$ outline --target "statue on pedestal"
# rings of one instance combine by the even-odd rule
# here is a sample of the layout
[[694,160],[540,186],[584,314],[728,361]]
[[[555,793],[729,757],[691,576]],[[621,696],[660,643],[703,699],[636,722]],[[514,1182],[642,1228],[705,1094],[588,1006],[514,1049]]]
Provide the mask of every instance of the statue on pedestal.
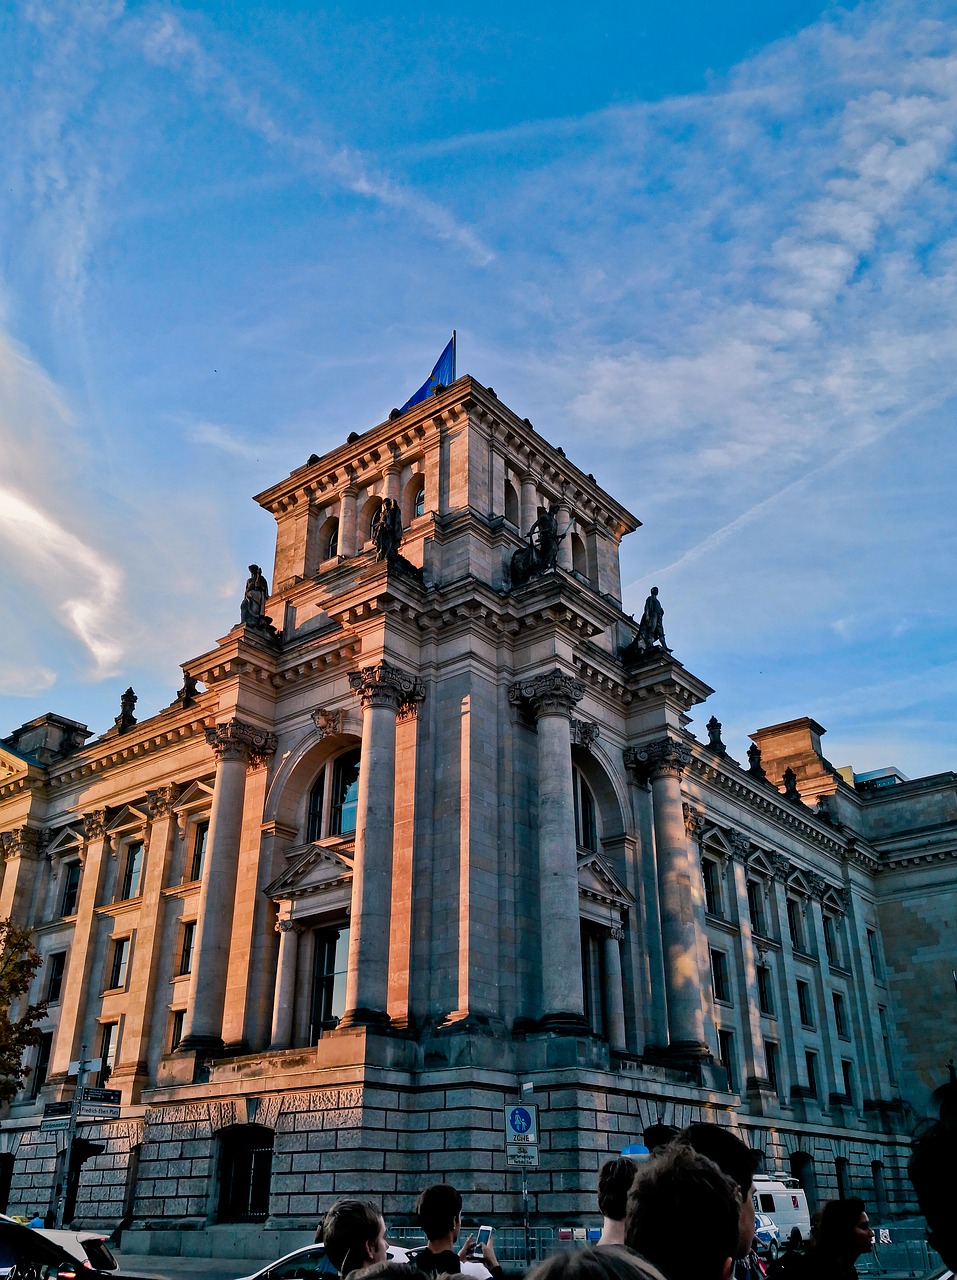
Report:
[[553,504],[538,517],[526,534],[526,545],[513,552],[510,567],[510,578],[512,586],[521,586],[532,577],[556,568],[559,548],[568,531],[558,532],[558,504]]
[[241,623],[247,627],[275,638],[278,634],[271,618],[264,613],[270,589],[260,566],[252,563],[249,567],[249,577],[246,582],[241,610]]
[[396,558],[402,538],[402,517],[398,502],[394,498],[386,497],[372,519],[371,536],[376,548],[376,559],[390,561]]
[[642,616],[638,626],[638,633],[634,640],[620,652],[620,659],[627,664],[633,664],[646,658],[654,652],[669,654],[673,651],[666,645],[663,623],[663,607],[658,598],[658,586],[652,586],[649,595],[646,599]]

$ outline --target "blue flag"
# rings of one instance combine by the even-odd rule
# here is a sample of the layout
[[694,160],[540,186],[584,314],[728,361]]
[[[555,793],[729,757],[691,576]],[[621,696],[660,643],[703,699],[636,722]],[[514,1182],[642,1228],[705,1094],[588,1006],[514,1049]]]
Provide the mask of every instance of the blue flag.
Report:
[[453,330],[453,335],[437,361],[429,377],[426,381],[401,408],[400,412],[404,413],[409,408],[425,399],[436,385],[448,386],[455,381],[455,334]]

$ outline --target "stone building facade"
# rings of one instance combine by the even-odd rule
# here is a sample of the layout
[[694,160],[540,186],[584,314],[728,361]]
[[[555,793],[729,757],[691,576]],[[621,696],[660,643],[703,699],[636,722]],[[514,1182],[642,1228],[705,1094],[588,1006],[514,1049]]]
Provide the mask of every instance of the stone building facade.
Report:
[[[527,1175],[535,1220],[556,1225],[592,1219],[598,1164],[656,1127],[706,1118],[734,1126],[764,1155],[767,1172],[794,1173],[818,1200],[844,1189],[864,1195],[881,1216],[909,1208],[905,1140],[956,1037],[932,999],[953,941],[955,782],[952,773],[872,793],[848,783],[822,756],[819,727],[810,718],[757,731],[748,766],[733,760],[713,724],[706,744],[688,733],[689,712],[713,692],[650,633],[640,640],[621,606],[618,545],[640,522],[471,377],[307,464],[257,497],[278,523],[272,595],[253,565],[240,621],[208,652],[184,664],[184,686],[169,707],[137,723],[129,698],[111,731],[94,740],[84,725],[50,714],[21,727],[0,745],[1,914],[33,927],[45,959],[32,995],[50,1002],[32,1074],[0,1125],[0,1175],[10,1212],[43,1210],[62,1194],[66,1219],[109,1229],[125,1216],[139,1251],[175,1251],[188,1228],[193,1252],[215,1249],[218,1236],[268,1251],[311,1229],[335,1195],[358,1192],[380,1199],[390,1223],[406,1221],[422,1184],[448,1178],[469,1192],[470,1213],[500,1225],[520,1219],[520,1174],[506,1166],[502,1111],[528,1082],[541,1109],[541,1165]],[[119,1120],[81,1120],[71,1162],[61,1133],[39,1127],[44,1104],[72,1098],[82,1055],[100,1060],[85,1082],[122,1091]]]

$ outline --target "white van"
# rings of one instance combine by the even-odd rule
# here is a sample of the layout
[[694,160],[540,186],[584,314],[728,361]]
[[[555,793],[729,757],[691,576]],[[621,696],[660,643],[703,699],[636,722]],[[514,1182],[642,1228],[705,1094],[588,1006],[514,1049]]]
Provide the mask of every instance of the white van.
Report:
[[763,1175],[756,1175],[754,1179],[754,1204],[756,1210],[769,1216],[779,1229],[782,1247],[787,1241],[794,1227],[800,1229],[802,1240],[806,1241],[810,1235],[810,1216],[805,1193],[796,1178],[786,1177],[779,1180]]

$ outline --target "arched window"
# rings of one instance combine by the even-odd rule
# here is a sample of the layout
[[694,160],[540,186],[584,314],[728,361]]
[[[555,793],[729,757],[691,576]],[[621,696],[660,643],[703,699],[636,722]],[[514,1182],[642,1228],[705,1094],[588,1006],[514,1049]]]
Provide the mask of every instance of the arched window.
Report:
[[585,544],[581,536],[574,530],[571,534],[572,564],[573,569],[583,577],[587,579],[588,575],[587,558]]
[[415,494],[413,502],[413,518],[422,517],[425,512],[425,485],[423,481],[419,487]]
[[573,781],[575,808],[576,842],[580,848],[597,852],[599,847],[598,840],[597,808],[594,796],[587,782],[579,769],[573,765]]
[[309,793],[306,837],[308,841],[351,834],[355,832],[360,758],[360,748],[355,748],[336,757],[324,765]]
[[220,1135],[218,1168],[219,1190],[217,1218],[218,1222],[260,1222],[268,1216],[274,1134],[272,1130],[258,1124],[227,1127]]
[[326,560],[337,557],[338,552],[339,526],[339,519],[333,519],[329,523],[326,533],[325,542],[323,548],[322,559]]

